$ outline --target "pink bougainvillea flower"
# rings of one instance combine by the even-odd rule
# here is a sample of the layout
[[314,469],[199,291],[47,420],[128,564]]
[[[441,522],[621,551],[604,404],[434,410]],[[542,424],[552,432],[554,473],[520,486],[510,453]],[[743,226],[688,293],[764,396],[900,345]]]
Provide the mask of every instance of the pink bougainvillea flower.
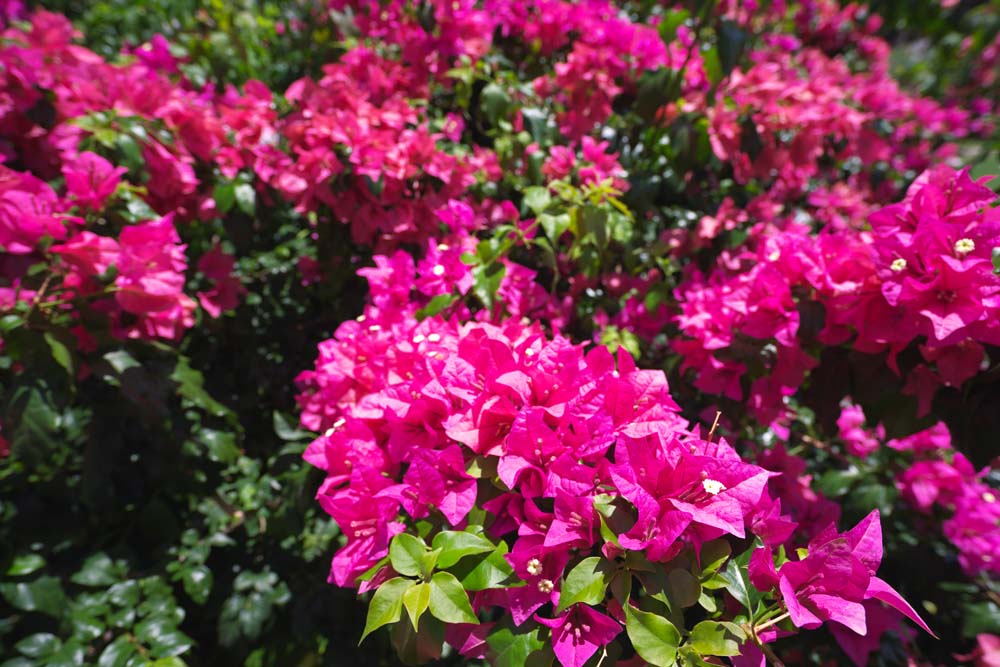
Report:
[[94,211],[102,209],[105,202],[115,191],[122,175],[126,174],[128,170],[124,167],[115,167],[102,157],[88,150],[79,154],[74,161],[64,163],[62,169],[68,193],[73,196],[80,205]]
[[891,606],[930,633],[930,630],[921,618],[897,592],[873,574],[882,560],[882,539],[878,511],[874,510],[850,531],[839,535],[832,526],[809,541],[808,554],[803,560],[786,562],[778,571],[779,588],[792,621],[799,628],[816,628],[826,621],[836,621],[859,635],[867,635],[864,599],[877,599]]
[[96,276],[104,273],[111,265],[116,263],[119,253],[119,244],[114,238],[98,235],[88,231],[83,231],[64,243],[52,246],[50,251],[62,257],[64,261],[84,276]]
[[238,277],[234,276],[235,258],[223,251],[219,245],[215,245],[200,257],[197,266],[207,279],[213,282],[212,289],[198,292],[197,296],[202,308],[214,318],[219,317],[222,312],[234,309],[239,303],[240,296],[246,292]]
[[621,626],[613,619],[598,612],[588,605],[579,603],[569,608],[564,614],[553,619],[535,617],[538,622],[550,628],[552,632],[552,645],[556,656],[563,667],[581,667],[599,648],[608,644],[620,634]]
[[118,270],[116,299],[124,310],[138,315],[170,309],[175,306],[182,294],[187,263],[184,251],[186,246],[182,244],[173,224],[173,215],[168,215],[156,221],[128,227],[121,232],[119,239],[121,251],[117,266]]

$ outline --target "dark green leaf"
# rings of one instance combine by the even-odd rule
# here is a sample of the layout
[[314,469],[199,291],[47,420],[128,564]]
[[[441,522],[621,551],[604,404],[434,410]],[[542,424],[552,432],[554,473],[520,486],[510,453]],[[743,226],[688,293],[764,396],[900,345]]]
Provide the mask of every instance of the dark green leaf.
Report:
[[61,367],[65,369],[71,378],[75,377],[73,357],[68,346],[56,337],[56,335],[50,332],[45,332],[44,337],[50,348],[53,358]]
[[500,586],[504,582],[513,575],[513,569],[504,557],[508,550],[505,542],[501,542],[495,551],[485,556],[475,556],[464,559],[450,569],[459,579],[463,587],[468,591],[478,591]]
[[25,638],[19,641],[15,644],[15,648],[23,655],[33,658],[41,658],[49,655],[57,651],[61,647],[62,643],[60,639],[51,633],[36,633]]
[[490,662],[495,667],[524,667],[529,656],[533,653],[542,649],[546,645],[538,636],[539,632],[537,628],[531,630],[518,632],[511,628],[503,626],[491,633],[487,638]]
[[44,576],[31,582],[21,583],[10,583],[0,585],[0,593],[14,608],[26,611],[35,611],[58,617],[62,615],[65,597],[59,580],[54,577]]
[[71,577],[72,582],[80,585],[93,587],[108,586],[116,582],[120,577],[120,570],[105,553],[100,552],[87,558],[82,569]]
[[136,647],[127,636],[121,635],[105,647],[98,660],[98,667],[124,667],[131,656],[136,653]]
[[726,581],[726,590],[742,605],[749,611],[752,612],[750,591],[747,575],[735,560],[731,560],[719,575]]

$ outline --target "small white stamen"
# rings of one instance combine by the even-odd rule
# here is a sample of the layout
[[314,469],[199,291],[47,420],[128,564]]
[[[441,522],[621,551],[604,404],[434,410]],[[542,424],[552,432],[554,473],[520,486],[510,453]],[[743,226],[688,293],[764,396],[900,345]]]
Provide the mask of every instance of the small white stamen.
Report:
[[539,591],[543,593],[551,593],[554,589],[554,584],[551,580],[547,579],[543,579],[539,581],[537,586]]
[[531,575],[539,575],[542,571],[542,565],[539,559],[533,558],[527,562],[526,566],[527,572]]
[[892,271],[897,272],[903,271],[907,266],[907,261],[902,258],[898,258],[891,263],[890,267]]
[[706,479],[702,481],[702,488],[710,495],[714,496],[726,489],[725,485],[716,480],[710,479]]
[[975,243],[972,239],[966,238],[961,238],[954,245],[955,254],[962,255],[968,254],[976,249]]

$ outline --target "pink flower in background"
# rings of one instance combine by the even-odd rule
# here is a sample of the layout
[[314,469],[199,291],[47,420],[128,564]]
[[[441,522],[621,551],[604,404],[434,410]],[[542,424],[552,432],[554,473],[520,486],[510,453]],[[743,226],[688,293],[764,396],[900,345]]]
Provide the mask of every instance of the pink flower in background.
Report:
[[173,224],[173,215],[168,215],[158,220],[125,228],[119,238],[121,254],[118,263],[118,270],[116,299],[125,311],[140,315],[167,310],[175,306],[182,293],[187,262],[182,244]]
[[207,252],[200,257],[197,264],[198,268],[213,284],[212,289],[196,293],[203,309],[216,319],[224,311],[232,310],[238,306],[240,298],[246,291],[239,279],[234,274],[235,260],[233,256],[223,252],[219,245],[215,245]]
[[75,161],[64,163],[62,169],[68,193],[74,197],[79,204],[93,211],[101,210],[105,202],[115,191],[122,175],[126,174],[128,170],[124,167],[115,167],[105,159],[91,152],[87,151],[79,154]]

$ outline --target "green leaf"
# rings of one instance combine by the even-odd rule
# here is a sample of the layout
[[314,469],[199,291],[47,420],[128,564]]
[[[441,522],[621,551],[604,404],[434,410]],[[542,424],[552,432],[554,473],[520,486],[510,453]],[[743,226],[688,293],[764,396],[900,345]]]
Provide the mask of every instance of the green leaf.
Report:
[[437,567],[447,569],[466,556],[489,552],[495,550],[495,545],[483,536],[463,531],[442,531],[435,536],[432,542],[432,549],[441,550],[437,560]]
[[492,632],[486,639],[489,649],[490,664],[494,667],[524,667],[529,656],[534,653],[543,649],[545,644],[539,637],[538,627],[526,632],[516,632],[511,628],[504,626]]
[[699,556],[701,564],[701,570],[703,574],[709,573],[713,573],[719,570],[730,555],[732,550],[731,546],[727,540],[723,539],[716,539],[702,545]]
[[213,191],[213,196],[216,206],[216,210],[220,215],[224,215],[231,209],[235,202],[235,185],[230,182],[223,182],[216,185]]
[[33,658],[41,658],[52,654],[60,649],[62,645],[61,639],[50,633],[36,633],[25,638],[19,641],[15,644],[15,648],[23,655]]
[[177,394],[189,401],[196,407],[204,410],[213,416],[222,417],[229,415],[229,410],[211,397],[204,388],[204,378],[201,372],[191,367],[189,361],[186,357],[180,356],[170,379],[177,383]]
[[687,570],[680,568],[675,568],[667,574],[668,594],[672,605],[676,605],[682,608],[694,606],[697,602],[701,593],[701,587],[697,579]]
[[481,107],[486,117],[492,125],[496,125],[499,120],[506,116],[507,111],[510,107],[511,101],[505,90],[500,86],[495,83],[490,83],[484,87],[481,93]]
[[992,263],[994,268],[993,273],[1000,275],[1000,247],[994,247],[992,250]]
[[159,659],[145,666],[147,667],[187,667],[187,665],[181,658],[174,656]]
[[690,11],[683,9],[673,9],[666,12],[657,27],[658,31],[663,42],[669,45],[676,37],[677,30],[690,16]]
[[671,667],[675,664],[675,660],[680,639],[680,634],[675,626],[665,618],[655,614],[638,610],[630,604],[625,604],[626,626],[627,633],[637,653],[648,663],[657,667]]
[[538,186],[532,186],[525,189],[524,194],[524,204],[533,212],[538,215],[545,211],[551,202],[551,196],[547,188]]
[[452,572],[458,577],[463,587],[468,591],[479,591],[500,586],[513,575],[513,569],[503,556],[509,551],[505,542],[500,542],[496,550],[485,556],[481,556],[466,558],[452,568]]
[[731,560],[720,574],[722,578],[726,581],[726,590],[742,605],[750,612],[752,612],[748,581],[747,577],[740,566],[735,560]]
[[75,377],[73,358],[69,348],[53,334],[50,332],[45,332],[44,337],[51,350],[53,359],[62,367],[65,369],[71,378]]
[[427,547],[422,540],[408,533],[399,533],[392,539],[389,549],[390,562],[394,570],[401,575],[410,576],[418,576],[422,574],[422,558],[427,551]]
[[71,577],[72,582],[83,586],[100,587],[106,587],[118,581],[120,577],[120,568],[116,567],[110,557],[102,551],[89,557],[84,563],[83,568]]
[[544,231],[546,236],[555,243],[569,227],[571,223],[570,215],[566,213],[561,213],[557,215],[545,213],[537,215],[538,221]]
[[556,613],[560,613],[574,604],[581,603],[592,605],[596,605],[603,601],[614,565],[599,557],[589,557],[580,562],[567,576],[561,588],[559,602]]
[[431,589],[430,585],[422,582],[415,585],[404,592],[402,600],[403,605],[407,612],[409,618],[414,629],[418,628],[420,616],[426,611],[429,605]]
[[452,305],[459,299],[459,295],[454,293],[440,294],[432,298],[427,305],[417,311],[415,315],[418,320],[422,320],[440,313]]
[[694,627],[688,640],[689,645],[703,655],[726,656],[735,656],[740,654],[740,637],[734,635],[732,629],[721,623],[713,621],[702,621]]
[[457,578],[448,572],[436,572],[430,582],[430,594],[429,607],[432,615],[445,623],[467,623],[478,624],[478,620],[473,611],[467,593]]
[[313,438],[314,434],[296,427],[293,422],[279,411],[275,410],[272,415],[273,427],[276,435],[281,439],[288,442],[294,442]]
[[204,604],[207,600],[211,592],[213,584],[213,575],[211,570],[204,566],[198,566],[185,569],[182,576],[183,587],[186,593],[198,604]]
[[60,582],[57,578],[49,576],[43,576],[31,582],[21,583],[10,583],[0,585],[0,593],[8,603],[17,609],[30,612],[35,611],[55,617],[61,616],[64,609],[65,598]]
[[995,634],[1000,633],[1000,606],[989,601],[970,604],[963,606],[963,617],[962,635],[967,638],[972,638],[983,633]]
[[712,84],[716,84],[720,82],[724,75],[722,65],[717,48],[713,47],[702,51],[703,64],[707,77]]
[[748,34],[735,23],[727,19],[722,19],[718,32],[718,55],[723,75],[728,75],[738,63],[747,43],[749,38]]
[[118,637],[104,648],[98,660],[98,667],[124,667],[129,659],[136,651],[135,645],[131,642],[127,636],[122,635]]
[[229,464],[233,463],[240,457],[240,451],[236,444],[236,435],[232,432],[206,428],[200,428],[196,434],[197,440],[204,446],[211,461]]
[[375,592],[370,602],[365,627],[360,639],[359,644],[373,631],[388,624],[397,622],[401,617],[403,605],[402,600],[403,596],[407,590],[416,584],[413,580],[399,577],[384,582]]
[[142,642],[150,646],[155,657],[167,657],[184,653],[193,645],[193,641],[176,627],[176,620],[170,617],[158,616],[152,616],[144,620],[135,626],[134,633]]
[[236,204],[243,213],[250,216],[254,215],[256,207],[256,193],[252,185],[245,183],[234,186],[234,196]]
[[43,567],[47,563],[41,555],[32,553],[28,553],[15,557],[11,565],[5,573],[9,576],[24,576],[32,573]]
[[390,636],[392,644],[402,662],[408,665],[420,665],[440,658],[445,637],[445,624],[429,615],[424,614],[420,619],[418,628],[414,629],[410,623],[396,623],[391,630]]

